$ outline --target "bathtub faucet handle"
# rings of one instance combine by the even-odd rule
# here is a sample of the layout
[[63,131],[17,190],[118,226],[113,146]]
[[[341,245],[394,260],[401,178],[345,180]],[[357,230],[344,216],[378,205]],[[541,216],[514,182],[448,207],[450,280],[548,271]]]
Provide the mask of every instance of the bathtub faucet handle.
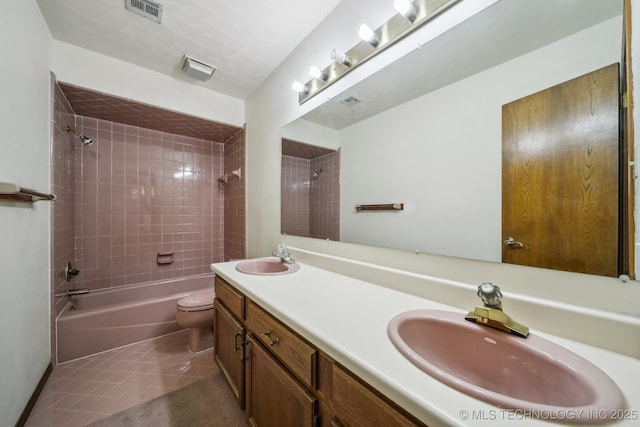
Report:
[[72,265],[70,261],[66,263],[65,270],[65,277],[67,281],[69,281],[74,277],[76,276],[81,272],[77,269],[72,267]]

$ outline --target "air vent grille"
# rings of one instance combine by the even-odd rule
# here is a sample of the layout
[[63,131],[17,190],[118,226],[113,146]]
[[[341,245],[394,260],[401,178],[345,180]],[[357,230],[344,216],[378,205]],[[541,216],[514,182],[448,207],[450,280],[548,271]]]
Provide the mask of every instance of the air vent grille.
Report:
[[339,102],[345,105],[350,107],[355,105],[361,102],[361,100],[353,96],[350,96]]
[[132,12],[158,23],[161,23],[163,6],[161,4],[157,3],[147,0],[126,0],[125,3],[126,9]]

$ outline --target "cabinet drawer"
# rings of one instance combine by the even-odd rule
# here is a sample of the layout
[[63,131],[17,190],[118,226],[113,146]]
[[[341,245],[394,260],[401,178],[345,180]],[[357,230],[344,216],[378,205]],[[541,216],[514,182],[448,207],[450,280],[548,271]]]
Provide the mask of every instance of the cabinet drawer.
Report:
[[402,413],[367,386],[359,381],[337,364],[333,364],[331,398],[336,416],[331,419],[332,426],[347,427],[372,426],[399,427],[408,427],[425,426],[421,422],[409,415]]
[[248,329],[253,332],[255,338],[261,342],[306,385],[312,388],[316,388],[316,370],[317,350],[309,345],[301,338],[277,320],[251,301],[248,301],[247,308],[247,316],[246,320]]
[[223,279],[216,275],[215,278],[215,293],[216,297],[223,302],[230,312],[240,319],[244,319],[245,311],[245,299],[243,294],[236,290]]

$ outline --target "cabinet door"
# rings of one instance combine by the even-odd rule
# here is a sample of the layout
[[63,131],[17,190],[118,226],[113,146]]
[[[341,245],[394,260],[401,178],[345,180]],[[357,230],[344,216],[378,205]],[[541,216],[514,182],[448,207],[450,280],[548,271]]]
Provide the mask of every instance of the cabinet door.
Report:
[[225,376],[239,404],[241,409],[244,409],[245,401],[245,385],[244,358],[245,352],[243,343],[246,335],[244,326],[235,318],[219,300],[216,300],[214,312],[214,358],[220,369]]
[[266,350],[248,333],[247,386],[247,406],[246,410],[251,426],[268,427],[314,427],[317,413],[317,399],[296,379]]
[[403,414],[386,402],[368,387],[356,379],[335,363],[332,367],[331,389],[327,390],[331,397],[331,402],[336,415],[331,418],[331,427],[358,427],[362,426],[373,427],[409,427],[424,426],[424,424],[407,414]]

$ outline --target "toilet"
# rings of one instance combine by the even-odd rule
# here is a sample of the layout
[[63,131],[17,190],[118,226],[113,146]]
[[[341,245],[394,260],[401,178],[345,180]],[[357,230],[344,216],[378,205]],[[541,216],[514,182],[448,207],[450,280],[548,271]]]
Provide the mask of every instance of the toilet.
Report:
[[176,310],[176,318],[177,322],[181,327],[189,329],[188,348],[190,352],[195,353],[205,350],[213,346],[213,303],[215,296],[215,290],[208,290],[198,291],[178,300]]

